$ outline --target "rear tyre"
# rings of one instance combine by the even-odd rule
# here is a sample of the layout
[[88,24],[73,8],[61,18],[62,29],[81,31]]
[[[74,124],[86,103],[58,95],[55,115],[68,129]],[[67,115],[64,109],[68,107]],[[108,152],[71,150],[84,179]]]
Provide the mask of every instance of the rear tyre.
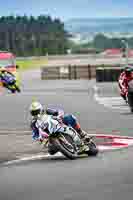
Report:
[[88,145],[90,149],[89,149],[88,153],[87,151],[88,156],[96,156],[98,153],[99,152],[97,146],[96,148],[96,144],[94,142],[90,142]]
[[21,92],[20,88],[16,85],[15,86],[16,90],[19,94]]

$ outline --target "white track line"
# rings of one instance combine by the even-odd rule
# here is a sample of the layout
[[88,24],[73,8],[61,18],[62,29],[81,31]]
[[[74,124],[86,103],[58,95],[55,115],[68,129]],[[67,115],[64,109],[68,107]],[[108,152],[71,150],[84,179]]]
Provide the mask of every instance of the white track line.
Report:
[[[30,156],[19,158],[18,159],[5,162],[4,162],[1,164],[5,166],[6,164],[7,166],[9,165],[16,164],[27,161],[32,161],[51,158],[61,157],[65,157],[60,153],[58,153],[54,155],[44,154],[46,155],[38,155]],[[117,150],[126,148],[133,145],[133,141],[132,144],[128,145],[123,147],[123,146],[114,147],[101,145],[98,146],[99,152],[103,152],[102,153],[104,152]]]
[[61,153],[57,153],[57,154],[53,156],[48,154],[42,155],[37,155],[24,157],[18,158],[18,159],[5,162],[1,163],[4,165],[8,165],[20,163],[26,161],[31,161],[44,159],[56,157],[62,156],[62,154]]
[[97,94],[99,89],[95,84],[93,88],[95,92]]
[[[5,162],[4,162],[1,164],[5,166],[6,164],[7,166],[9,165],[16,164],[27,161],[32,161],[51,158],[61,157],[65,157],[60,153],[58,153],[54,155],[44,154],[46,155],[39,155],[29,156],[18,158],[17,159]],[[102,146],[102,145],[98,147],[99,151],[104,152],[104,151],[115,150],[119,148],[111,148],[104,146]]]
[[[130,146],[133,146],[133,137],[126,136],[112,135],[96,134],[89,134],[90,136],[94,136],[98,138],[100,138],[100,137],[104,139],[105,138],[109,138],[110,140],[110,136],[113,140],[113,142],[124,144],[127,146],[117,145],[119,146],[110,146],[102,145],[98,145],[99,152],[113,151],[116,150],[127,148]],[[55,158],[61,156],[61,157],[64,156],[60,153],[57,153],[57,154],[53,156],[48,154],[42,155],[36,155],[24,157],[17,158],[16,160],[13,160],[1,163],[4,165],[8,165],[20,163],[26,161],[31,161],[45,159],[51,158]]]
[[[98,148],[100,152],[102,152],[116,150],[124,148],[127,148],[129,146],[133,146],[133,137],[127,136],[113,135],[97,134],[90,134],[88,135],[93,136],[98,138],[102,138],[105,139],[103,138],[113,139],[113,142],[127,144],[127,146],[120,146],[122,145],[114,146],[98,145]],[[31,161],[44,159],[57,157],[62,156],[64,156],[60,153],[57,153],[57,154],[53,156],[48,154],[27,156],[25,157],[16,158],[15,160],[7,161],[6,163],[6,161],[1,164],[5,165],[8,165],[20,163],[26,161]],[[30,131],[26,130],[22,131],[24,130],[17,130],[13,131],[15,130],[4,130],[5,132],[9,132],[9,133],[13,132],[14,133],[16,131],[16,133],[20,132],[24,133],[24,132],[28,133],[26,132],[30,133]],[[2,132],[1,130],[0,132]]]
[[99,89],[96,85],[93,87],[94,91],[94,98],[97,102],[105,107],[110,108],[108,109],[119,110],[129,110],[129,108],[125,103],[124,105],[124,101],[120,98],[122,97],[99,97],[98,92]]

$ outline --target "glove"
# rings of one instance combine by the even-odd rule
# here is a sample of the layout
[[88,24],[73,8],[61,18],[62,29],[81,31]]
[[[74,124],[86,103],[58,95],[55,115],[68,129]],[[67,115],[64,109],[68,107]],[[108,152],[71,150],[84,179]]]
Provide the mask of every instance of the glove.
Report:
[[42,144],[43,143],[43,139],[39,139],[39,144]]
[[53,119],[59,121],[57,122],[62,123],[62,121],[61,117],[57,116],[53,116]]
[[43,139],[41,135],[38,137],[38,140],[41,144],[43,141]]

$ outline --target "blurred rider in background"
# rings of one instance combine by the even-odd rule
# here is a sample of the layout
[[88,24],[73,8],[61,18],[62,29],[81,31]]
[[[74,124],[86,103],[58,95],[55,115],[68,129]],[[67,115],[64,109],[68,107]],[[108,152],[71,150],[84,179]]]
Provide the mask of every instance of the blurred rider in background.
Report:
[[133,80],[133,69],[132,68],[128,66],[129,67],[126,67],[122,73],[120,75],[118,80],[118,84],[120,89],[120,93],[121,97],[126,101],[127,104],[127,97],[128,85],[129,81]]
[[[0,80],[2,83],[3,87],[4,87],[11,91],[11,92],[15,92],[13,88],[14,84],[15,86],[16,81],[16,77],[10,72],[4,68],[1,68],[0,71]],[[21,89],[17,88],[18,92],[20,92],[20,90]]]

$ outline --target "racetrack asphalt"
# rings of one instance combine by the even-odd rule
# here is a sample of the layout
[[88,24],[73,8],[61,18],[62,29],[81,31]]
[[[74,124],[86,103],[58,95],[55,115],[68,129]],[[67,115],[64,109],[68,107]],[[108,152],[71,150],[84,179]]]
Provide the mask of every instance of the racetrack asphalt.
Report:
[[[132,200],[133,183],[132,166],[133,165],[132,156],[133,148],[123,149],[124,150],[103,153],[93,158],[84,158],[71,161],[61,157],[54,159],[43,159],[39,161],[26,162],[9,166],[5,166],[1,165],[0,170],[0,199],[3,200],[8,199],[13,200],[17,199],[21,200],[45,200],[82,200],[110,200],[114,199],[121,200]],[[75,80],[69,81],[65,80],[53,81],[41,81],[39,78],[39,72],[32,73],[32,77],[24,74],[24,78],[23,93],[16,95],[1,95],[0,109],[2,114],[0,120],[0,126],[3,131],[3,134],[6,134],[6,130],[16,129],[21,130],[25,130],[29,129],[27,117],[29,120],[28,109],[33,97],[37,97],[45,106],[54,106],[64,108],[66,112],[75,114],[78,118],[83,128],[87,131],[95,133],[116,134],[133,136],[132,121],[133,117],[129,112],[121,114],[98,104],[94,98],[94,92],[92,88],[96,84],[94,80],[90,81],[84,80]],[[106,96],[105,90],[106,84],[104,85],[97,84],[102,92],[101,95]],[[23,136],[19,132],[15,134],[18,138]],[[117,93],[113,93],[110,88],[110,93],[116,97]],[[8,134],[11,138],[11,133],[9,130]],[[30,135],[28,135],[28,141],[30,141]],[[109,89],[111,86],[107,85]]]

